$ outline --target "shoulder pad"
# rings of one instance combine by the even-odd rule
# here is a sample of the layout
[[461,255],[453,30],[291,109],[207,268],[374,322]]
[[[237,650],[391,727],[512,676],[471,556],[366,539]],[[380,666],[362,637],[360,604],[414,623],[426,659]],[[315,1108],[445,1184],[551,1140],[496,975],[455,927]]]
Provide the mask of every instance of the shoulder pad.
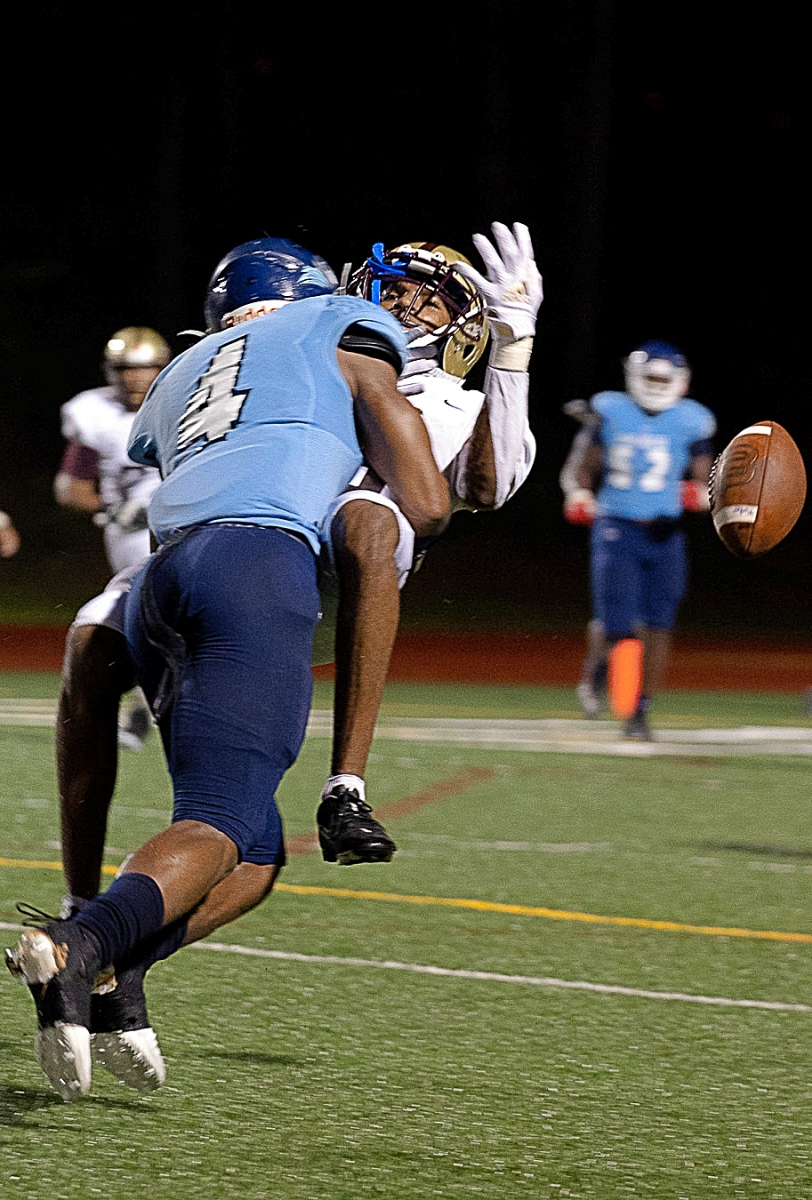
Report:
[[359,353],[388,362],[399,374],[401,369],[401,358],[397,350],[383,333],[357,323],[350,326],[341,337],[339,344],[339,348],[352,353]]

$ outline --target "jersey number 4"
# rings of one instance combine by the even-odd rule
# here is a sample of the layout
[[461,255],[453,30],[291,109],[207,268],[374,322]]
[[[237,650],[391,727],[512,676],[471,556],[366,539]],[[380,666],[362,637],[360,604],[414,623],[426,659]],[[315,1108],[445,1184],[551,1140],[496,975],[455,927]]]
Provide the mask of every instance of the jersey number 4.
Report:
[[250,389],[242,392],[237,390],[237,379],[246,347],[247,334],[220,347],[198,382],[197,388],[190,398],[178,426],[178,452],[183,451],[199,439],[204,438],[206,443],[222,439],[237,422]]

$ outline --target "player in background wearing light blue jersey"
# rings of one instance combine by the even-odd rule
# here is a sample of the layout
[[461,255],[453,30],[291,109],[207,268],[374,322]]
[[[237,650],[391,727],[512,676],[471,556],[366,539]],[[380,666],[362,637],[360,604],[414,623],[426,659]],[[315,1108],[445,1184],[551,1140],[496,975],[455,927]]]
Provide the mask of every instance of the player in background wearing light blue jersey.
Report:
[[[109,888],[72,917],[24,933],[6,959],[31,989],[38,1010],[40,1066],[65,1100],[87,1092],[91,1081],[92,992],[100,970],[178,932],[182,943],[188,915],[243,863],[267,865],[272,881],[286,857],[274,791],[301,747],[311,699],[313,634],[320,610],[317,583],[318,530],[330,502],[366,461],[389,486],[418,536],[440,534],[450,515],[449,487],[438,471],[420,414],[395,388],[407,354],[402,327],[384,311],[360,299],[333,295],[336,280],[307,252],[292,255],[291,269],[301,279],[303,267],[321,283],[321,292],[270,314],[255,286],[267,238],[226,255],[207,302],[209,335],[179,358],[156,380],[132,433],[131,447],[138,460],[158,464],[164,477],[150,522],[162,546],[139,575],[126,604],[127,641],[142,685],[157,716],[176,797],[172,824],[130,856]],[[342,337],[357,327],[359,343],[342,349]]]
[[588,405],[571,412],[583,423],[560,479],[565,495],[564,516],[573,523],[591,525],[590,565],[593,617],[588,634],[590,649],[577,693],[587,715],[598,715],[605,686],[607,653],[619,640],[642,633],[644,645],[643,685],[637,711],[625,721],[624,736],[642,741],[652,738],[647,712],[662,682],[670,653],[673,626],[687,583],[687,555],[681,519],[683,512],[707,510],[707,484],[713,457],[712,441],[717,424],[709,409],[686,396],[691,374],[685,356],[667,342],[650,341],[633,351],[624,362],[626,391],[605,391],[594,395]]

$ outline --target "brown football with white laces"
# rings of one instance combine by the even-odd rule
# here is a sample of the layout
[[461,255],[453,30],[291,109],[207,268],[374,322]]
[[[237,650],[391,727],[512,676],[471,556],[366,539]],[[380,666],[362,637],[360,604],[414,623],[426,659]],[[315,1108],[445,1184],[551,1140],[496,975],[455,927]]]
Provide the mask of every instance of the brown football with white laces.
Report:
[[742,558],[757,557],[772,549],[787,536],[800,516],[806,497],[806,473],[803,459],[796,443],[783,426],[773,421],[760,421],[745,428],[730,441],[714,463],[709,484],[710,510],[717,534],[731,553]]

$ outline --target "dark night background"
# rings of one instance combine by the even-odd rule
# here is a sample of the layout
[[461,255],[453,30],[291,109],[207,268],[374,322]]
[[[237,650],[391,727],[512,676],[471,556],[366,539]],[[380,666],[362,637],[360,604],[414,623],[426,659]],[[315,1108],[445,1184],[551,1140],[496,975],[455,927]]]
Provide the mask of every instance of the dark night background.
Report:
[[[97,530],[55,506],[49,488],[61,454],[58,405],[98,380],[102,348],[111,331],[124,324],[151,324],[182,350],[176,331],[200,325],[204,286],[218,258],[234,244],[265,233],[296,238],[325,256],[337,268],[366,254],[373,240],[432,239],[472,255],[471,232],[488,232],[493,219],[529,224],[546,286],[531,374],[531,418],[539,443],[538,461],[526,486],[501,514],[458,517],[407,590],[405,620],[536,628],[578,625],[588,616],[585,532],[564,525],[557,475],[576,427],[560,412],[563,401],[621,383],[620,358],[646,337],[663,337],[681,345],[695,369],[691,393],[718,414],[720,449],[743,425],[765,418],[786,424],[812,462],[809,369],[809,8],[779,2],[724,16],[713,5],[653,6],[599,0],[551,5],[479,0],[461,8],[391,10],[347,11],[329,21],[311,5],[292,15],[227,5],[193,10],[113,9],[90,20],[66,5],[40,4],[4,12],[2,288],[2,452],[0,505],[12,511],[25,541],[19,556],[2,566],[5,619],[24,613],[34,592],[39,617],[63,623],[107,578]],[[694,583],[678,628],[721,632],[750,624],[805,639],[809,631],[809,521],[805,514],[784,544],[756,563],[739,563],[724,550],[706,519],[690,519]]]

